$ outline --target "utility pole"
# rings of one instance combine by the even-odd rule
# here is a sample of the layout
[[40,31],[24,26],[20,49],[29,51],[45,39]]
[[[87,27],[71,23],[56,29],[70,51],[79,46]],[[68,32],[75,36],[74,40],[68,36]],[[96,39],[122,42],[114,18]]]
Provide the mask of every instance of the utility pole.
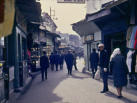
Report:
[[52,9],[50,6],[50,16],[53,20],[57,20],[58,18],[55,17],[55,9]]

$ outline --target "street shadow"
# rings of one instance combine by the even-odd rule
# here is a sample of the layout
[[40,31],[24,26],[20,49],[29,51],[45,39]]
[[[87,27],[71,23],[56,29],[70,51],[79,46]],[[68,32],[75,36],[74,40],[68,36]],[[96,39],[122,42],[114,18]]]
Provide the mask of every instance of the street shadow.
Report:
[[54,103],[56,102],[61,103],[65,103],[61,100],[63,100],[63,98],[59,96],[55,93],[54,92],[54,91],[60,83],[64,80],[68,78],[69,77],[65,74],[59,73],[62,71],[57,72],[53,72],[49,70],[48,77],[48,79],[44,81],[41,80],[41,74],[37,75],[37,77],[35,77],[35,78],[28,89],[29,90],[27,90],[18,98],[17,103]]
[[[137,101],[134,101],[128,98],[124,97],[120,99],[118,100],[120,100],[124,102],[125,103],[137,103]],[[104,95],[112,98],[118,99],[117,96],[117,95],[113,93],[110,91],[108,92]]]
[[76,71],[72,74],[72,78],[78,79],[82,79],[91,78],[91,77],[82,73],[78,71]]

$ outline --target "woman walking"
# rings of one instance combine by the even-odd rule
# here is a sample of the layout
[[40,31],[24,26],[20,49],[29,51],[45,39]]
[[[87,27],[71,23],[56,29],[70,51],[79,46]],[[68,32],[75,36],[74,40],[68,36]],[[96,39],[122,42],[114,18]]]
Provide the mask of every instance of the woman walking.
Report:
[[114,86],[116,87],[118,94],[118,98],[122,98],[122,90],[123,86],[126,86],[127,84],[127,78],[128,70],[126,64],[126,62],[124,58],[121,54],[121,52],[119,48],[116,48],[113,52],[110,59],[110,69],[112,69],[113,78],[114,82]]

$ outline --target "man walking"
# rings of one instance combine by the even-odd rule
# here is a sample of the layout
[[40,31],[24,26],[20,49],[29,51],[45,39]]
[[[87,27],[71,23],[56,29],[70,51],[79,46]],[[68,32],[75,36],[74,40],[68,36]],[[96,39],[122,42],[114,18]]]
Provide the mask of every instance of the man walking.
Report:
[[54,54],[52,52],[49,58],[50,62],[51,70],[54,71],[54,62],[55,62],[54,58]]
[[74,60],[74,64],[75,70],[79,70],[77,69],[77,65],[75,64],[77,64],[76,59],[77,61],[77,57],[75,51],[73,51]]
[[109,90],[108,87],[108,63],[109,63],[107,51],[104,50],[104,44],[99,44],[98,46],[100,51],[99,54],[99,65],[101,69],[101,74],[103,81],[104,86],[103,91],[100,92],[103,93],[104,93],[108,91]]
[[55,61],[56,71],[58,71],[58,69],[59,61],[60,57],[57,51],[55,51],[54,59]]
[[92,75],[93,79],[97,70],[98,63],[99,59],[98,53],[96,53],[96,49],[93,49],[93,51],[90,55],[90,62],[92,71]]
[[[43,55],[40,59],[41,73],[42,77],[42,81],[44,81],[44,79],[47,79],[47,70],[49,66],[49,62],[46,52],[43,52]],[[45,73],[45,78],[44,76]]]
[[64,54],[62,53],[60,53],[60,57],[59,62],[60,66],[60,70],[63,70],[64,58]]
[[70,52],[72,51],[68,51],[68,52],[65,57],[65,59],[68,71],[68,75],[72,75],[72,69],[74,61],[74,58],[72,53]]

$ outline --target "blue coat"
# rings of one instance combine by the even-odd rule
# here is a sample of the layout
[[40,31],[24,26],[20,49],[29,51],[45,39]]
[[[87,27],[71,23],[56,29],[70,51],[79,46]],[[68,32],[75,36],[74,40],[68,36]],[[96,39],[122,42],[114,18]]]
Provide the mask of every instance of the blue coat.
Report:
[[73,66],[74,60],[73,54],[69,53],[65,55],[65,60],[67,65],[69,66]]
[[50,64],[55,64],[54,55],[55,54],[51,54],[49,58],[50,60]]
[[118,55],[114,57],[110,63],[110,68],[112,71],[114,83],[115,88],[116,87],[120,87],[128,85],[127,84],[127,78],[128,68],[127,68],[125,60],[123,56],[119,55]]
[[64,61],[64,55],[62,54],[60,55],[59,64],[61,64],[62,65]]
[[41,69],[47,69],[49,66],[49,61],[47,56],[42,56],[40,59],[40,63]]
[[54,57],[55,64],[58,65],[59,63],[60,55],[59,54],[55,54]]
[[99,58],[98,53],[94,52],[90,54],[90,60],[91,68],[97,68],[98,62],[99,62]]

